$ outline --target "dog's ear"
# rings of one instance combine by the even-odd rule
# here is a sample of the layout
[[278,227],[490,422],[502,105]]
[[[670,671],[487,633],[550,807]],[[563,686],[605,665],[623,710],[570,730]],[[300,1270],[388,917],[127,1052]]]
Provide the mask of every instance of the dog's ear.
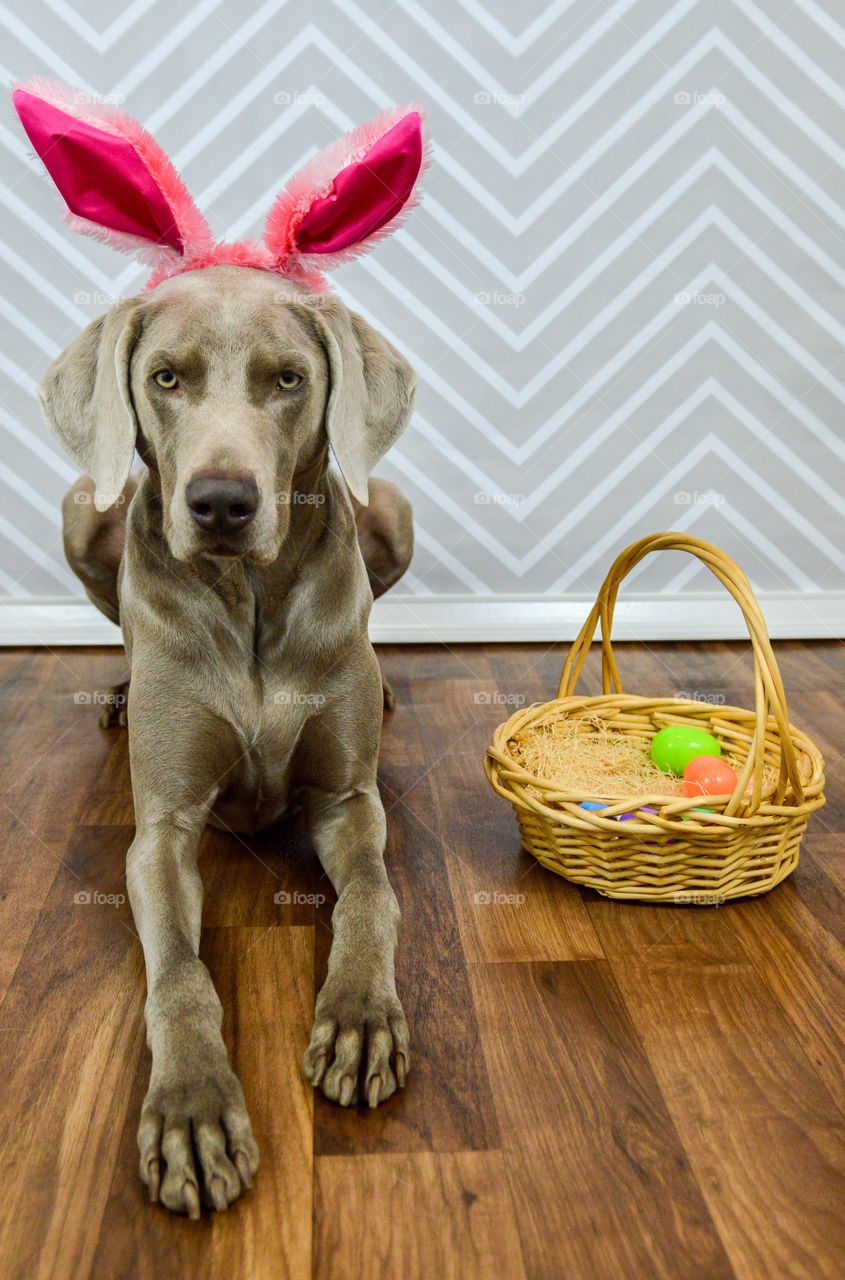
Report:
[[45,421],[57,438],[95,483],[95,507],[102,511],[113,505],[119,498],[130,472],[136,443],[137,423],[129,386],[130,357],[140,329],[138,309],[132,301],[118,303],[106,316],[91,323],[83,332],[52,364],[39,385],[38,396]]
[[309,311],[323,343],[328,363],[329,385],[326,409],[326,424],[328,439],[342,474],[353,496],[363,505],[368,505],[368,479],[374,467],[407,426],[413,410],[417,383],[416,373],[402,355],[362,318],[334,300]]

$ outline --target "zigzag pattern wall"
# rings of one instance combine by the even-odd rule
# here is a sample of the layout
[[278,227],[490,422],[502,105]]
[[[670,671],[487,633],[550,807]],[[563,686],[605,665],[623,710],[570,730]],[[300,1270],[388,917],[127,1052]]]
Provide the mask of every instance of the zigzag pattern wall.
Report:
[[[387,106],[418,98],[427,103],[436,153],[423,206],[380,252],[337,273],[338,291],[403,349],[420,372],[421,389],[414,423],[382,467],[412,497],[417,525],[416,561],[400,589],[417,594],[592,595],[613,552],[642,533],[675,527],[717,541],[741,562],[760,591],[841,592],[845,586],[845,400],[843,58],[845,31],[835,0],[527,0],[394,1],[204,0],[190,5],[134,0],[117,16],[106,0],[75,7],[66,0],[46,0],[38,7],[0,6],[3,80],[50,75],[122,104],[161,140],[221,237],[255,234],[274,192],[318,147]],[[41,423],[33,392],[46,365],[86,323],[141,285],[144,271],[67,232],[56,216],[56,198],[7,107],[0,117],[4,233],[0,250],[4,339],[0,349],[0,593],[38,599],[81,595],[62,557],[58,503],[75,472]],[[642,566],[639,589],[665,591],[714,585],[697,564],[663,556]]]

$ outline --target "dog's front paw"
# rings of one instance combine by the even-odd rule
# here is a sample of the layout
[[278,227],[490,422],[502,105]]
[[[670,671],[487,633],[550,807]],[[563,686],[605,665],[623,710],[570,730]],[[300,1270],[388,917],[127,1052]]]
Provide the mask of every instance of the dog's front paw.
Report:
[[326,1097],[344,1107],[356,1103],[360,1094],[373,1109],[404,1087],[410,1067],[409,1034],[403,1010],[394,990],[379,992],[378,988],[393,985],[349,982],[329,976],[318,998],[311,1040],[304,1059],[304,1071],[314,1088],[321,1087]]
[[251,1130],[240,1083],[226,1062],[201,1072],[197,1070],[152,1082],[142,1108],[138,1134],[141,1177],[148,1187],[151,1201],[158,1201],[171,1210],[199,1219],[201,1204],[218,1211],[225,1209],[250,1185],[259,1165],[258,1149]]

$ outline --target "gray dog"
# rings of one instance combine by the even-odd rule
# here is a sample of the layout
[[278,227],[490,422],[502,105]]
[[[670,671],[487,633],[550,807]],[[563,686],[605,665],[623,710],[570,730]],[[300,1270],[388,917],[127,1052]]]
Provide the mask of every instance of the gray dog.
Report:
[[[39,390],[45,420],[86,472],[64,501],[67,558],[95,604],[122,629],[131,669],[128,724],[136,829],[127,865],[128,894],[145,955],[148,992],[145,1015],[153,1069],[139,1125],[140,1171],[152,1199],[197,1218],[202,1203],[223,1210],[252,1182],[259,1160],[240,1084],[230,1066],[221,1033],[221,1004],[198,953],[203,888],[197,867],[197,846],[207,821],[231,831],[256,833],[296,805],[337,896],[332,950],[303,1066],[312,1084],[343,1107],[363,1096],[373,1108],[404,1085],[409,1068],[408,1030],[395,987],[393,960],[399,910],[384,867],[385,819],[375,781],[384,691],[366,628],[372,600],[402,575],[411,557],[411,507],[388,481],[369,481],[369,506],[356,502],[327,459],[329,444],[352,491],[364,496],[370,471],[403,430],[413,409],[416,376],[401,355],[359,317],[325,294],[310,296],[270,272],[223,265],[177,275],[97,320],[53,363]],[[136,444],[147,469],[138,481],[128,477]],[[98,511],[91,476],[113,506]]]

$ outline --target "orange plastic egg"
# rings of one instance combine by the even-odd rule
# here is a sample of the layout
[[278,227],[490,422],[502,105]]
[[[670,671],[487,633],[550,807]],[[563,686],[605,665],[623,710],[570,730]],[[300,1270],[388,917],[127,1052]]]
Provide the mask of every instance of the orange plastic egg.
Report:
[[721,758],[707,755],[702,755],[691,760],[684,771],[684,792],[688,796],[733,794],[738,782],[738,777],[734,769]]

